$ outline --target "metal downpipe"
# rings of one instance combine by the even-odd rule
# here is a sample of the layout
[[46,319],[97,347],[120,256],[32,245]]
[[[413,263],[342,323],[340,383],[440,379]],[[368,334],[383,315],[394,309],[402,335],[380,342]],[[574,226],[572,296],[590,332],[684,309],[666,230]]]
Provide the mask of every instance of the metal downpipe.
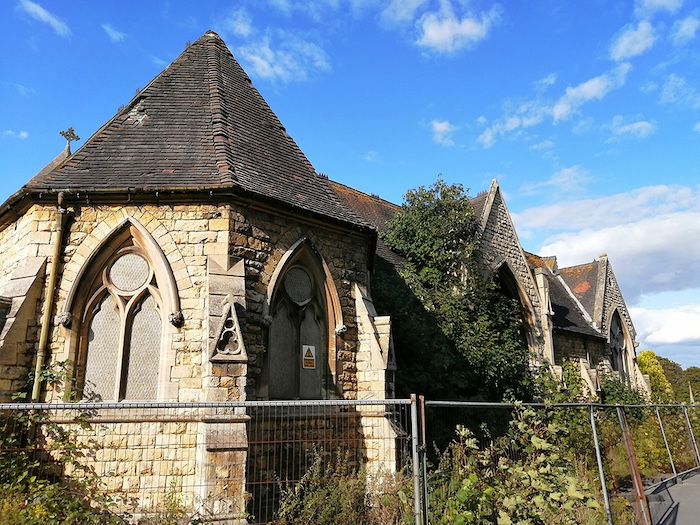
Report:
[[53,310],[58,268],[62,250],[63,233],[68,215],[67,211],[63,205],[64,201],[64,192],[58,194],[57,214],[56,221],[57,235],[54,243],[51,264],[49,268],[49,273],[41,325],[41,329],[38,349],[37,354],[31,398],[31,402],[38,403],[41,390],[41,371],[44,365],[47,351],[51,320],[51,315]]

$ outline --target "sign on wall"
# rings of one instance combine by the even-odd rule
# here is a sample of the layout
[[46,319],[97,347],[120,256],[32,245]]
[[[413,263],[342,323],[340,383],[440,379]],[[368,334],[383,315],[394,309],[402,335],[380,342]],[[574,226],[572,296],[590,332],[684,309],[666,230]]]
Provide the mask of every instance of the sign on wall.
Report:
[[303,361],[302,365],[303,369],[316,369],[316,357],[315,346],[309,345],[303,345],[302,347]]

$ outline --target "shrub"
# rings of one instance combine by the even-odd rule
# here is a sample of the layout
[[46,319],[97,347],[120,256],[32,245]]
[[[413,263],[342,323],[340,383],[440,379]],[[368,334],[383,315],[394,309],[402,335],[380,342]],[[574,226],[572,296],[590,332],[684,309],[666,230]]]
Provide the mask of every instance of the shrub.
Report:
[[472,523],[477,525],[523,523],[534,525],[555,524],[576,524],[586,520],[597,520],[600,515],[598,503],[583,474],[576,474],[575,465],[565,458],[557,444],[565,429],[545,420],[532,409],[518,407],[507,435],[497,439],[490,446],[480,449],[471,433],[462,427],[458,428],[458,438],[443,455],[438,468],[431,476],[430,499],[431,522],[457,525]]

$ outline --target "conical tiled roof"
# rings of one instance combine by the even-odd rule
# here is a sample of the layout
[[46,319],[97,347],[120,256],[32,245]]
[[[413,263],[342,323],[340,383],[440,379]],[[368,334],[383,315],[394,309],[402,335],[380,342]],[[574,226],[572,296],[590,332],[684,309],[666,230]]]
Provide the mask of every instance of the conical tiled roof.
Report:
[[18,194],[58,191],[112,193],[130,192],[231,190],[245,193],[247,197],[269,199],[358,226],[369,227],[367,223],[341,203],[325,177],[316,174],[310,163],[286,131],[217,34],[208,32],[189,47],[111,120],[88,140],[79,150],[56,168],[40,172]]

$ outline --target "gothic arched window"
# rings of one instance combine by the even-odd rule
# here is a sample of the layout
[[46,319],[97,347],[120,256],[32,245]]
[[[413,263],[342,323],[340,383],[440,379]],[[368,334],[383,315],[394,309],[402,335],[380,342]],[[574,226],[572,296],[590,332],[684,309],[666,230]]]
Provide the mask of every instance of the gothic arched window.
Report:
[[133,400],[156,400],[158,392],[163,318],[160,296],[153,269],[146,256],[137,246],[132,245],[121,248],[109,258],[93,282],[82,320],[80,338],[80,362],[83,375],[82,380],[83,396],[108,401]]
[[273,399],[317,399],[323,397],[330,381],[330,374],[328,360],[328,321],[323,289],[308,268],[300,264],[295,264],[287,269],[281,278],[280,284],[274,296],[271,310],[272,322],[269,332],[268,365],[269,377],[269,397]]
[[610,326],[609,344],[610,350],[610,360],[611,366],[614,371],[619,372],[622,378],[626,377],[627,372],[625,364],[626,358],[626,344],[624,331],[620,317],[618,312],[616,311],[612,318]]

